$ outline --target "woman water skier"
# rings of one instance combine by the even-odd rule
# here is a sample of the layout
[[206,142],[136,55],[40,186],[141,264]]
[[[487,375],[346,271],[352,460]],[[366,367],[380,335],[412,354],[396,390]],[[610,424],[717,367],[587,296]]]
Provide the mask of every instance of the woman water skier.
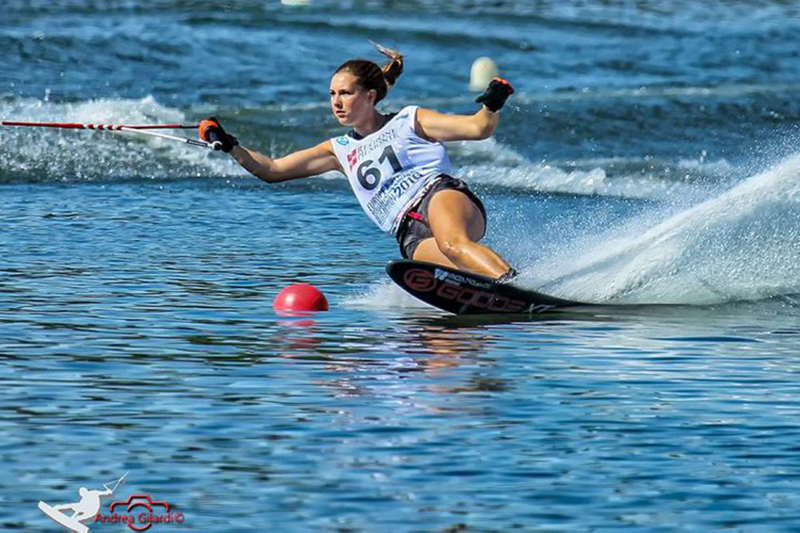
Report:
[[395,114],[383,115],[375,108],[403,72],[403,57],[399,52],[377,45],[377,49],[391,60],[382,68],[372,61],[359,59],[346,61],[335,71],[330,83],[331,108],[339,123],[353,129],[347,134],[327,140],[315,146],[275,159],[243,147],[213,117],[200,123],[200,136],[205,140],[220,140],[223,151],[230,153],[242,167],[259,179],[270,183],[317,175],[336,170],[345,174],[361,206],[372,221],[397,239],[403,257],[440,264],[504,280],[510,279],[516,272],[493,250],[478,243],[486,231],[486,213],[482,203],[461,180],[450,176],[451,166],[443,141],[486,139],[492,135],[499,121],[498,113],[513,90],[508,82],[497,77],[476,100],[484,105],[473,115],[451,115],[409,105]]

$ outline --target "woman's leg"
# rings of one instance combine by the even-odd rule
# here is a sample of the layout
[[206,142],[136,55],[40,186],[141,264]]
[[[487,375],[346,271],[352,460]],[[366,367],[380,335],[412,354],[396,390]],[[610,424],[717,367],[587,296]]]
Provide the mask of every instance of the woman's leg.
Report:
[[433,237],[422,241],[415,251],[413,259],[441,264],[484,275],[494,278],[498,278],[510,270],[510,266],[492,249],[476,243],[485,233],[485,220],[480,210],[468,196],[458,190],[446,189],[435,193],[430,202],[427,209],[428,221]]

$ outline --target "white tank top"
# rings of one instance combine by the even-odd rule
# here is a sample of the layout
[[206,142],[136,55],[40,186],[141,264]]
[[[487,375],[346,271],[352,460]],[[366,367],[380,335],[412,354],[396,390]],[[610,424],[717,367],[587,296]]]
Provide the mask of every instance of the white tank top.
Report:
[[438,175],[451,173],[451,165],[444,145],[439,142],[432,142],[418,136],[415,131],[417,106],[407,106],[394,116],[379,130],[361,139],[356,139],[352,133],[330,139],[335,153],[361,206],[369,218],[383,230],[395,235],[404,215],[435,183]]

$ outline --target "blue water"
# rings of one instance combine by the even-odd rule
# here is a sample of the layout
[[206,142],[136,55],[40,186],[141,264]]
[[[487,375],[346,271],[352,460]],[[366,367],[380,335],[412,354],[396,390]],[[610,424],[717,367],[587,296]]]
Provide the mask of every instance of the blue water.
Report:
[[[103,132],[0,129],[0,529],[32,531],[57,530],[35,506],[76,502],[80,486],[95,489],[130,472],[113,500],[146,493],[185,514],[183,526],[153,525],[152,531],[362,530],[367,531],[495,530],[794,531],[800,529],[800,154],[798,139],[800,2],[534,2],[319,1],[304,7],[243,0],[205,6],[179,1],[9,1],[0,20],[0,119],[88,122],[191,122],[214,113],[246,145],[279,156],[342,132],[328,111],[327,84],[332,69],[351,56],[375,57],[367,38],[398,47],[407,54],[407,70],[383,107],[389,112],[411,102],[451,113],[475,110],[467,85],[471,61],[490,55],[517,88],[493,140],[449,146],[454,164],[490,210],[488,241],[522,271],[521,284],[560,296],[603,304],[591,310],[522,319],[458,318],[426,307],[390,284],[382,268],[399,254],[395,243],[369,224],[342,178],[333,174],[270,187],[250,177],[223,155],[167,141]],[[276,293],[293,282],[313,283],[327,294],[332,310],[309,317],[280,317],[271,308]],[[126,525],[90,525],[92,531],[127,531]]]

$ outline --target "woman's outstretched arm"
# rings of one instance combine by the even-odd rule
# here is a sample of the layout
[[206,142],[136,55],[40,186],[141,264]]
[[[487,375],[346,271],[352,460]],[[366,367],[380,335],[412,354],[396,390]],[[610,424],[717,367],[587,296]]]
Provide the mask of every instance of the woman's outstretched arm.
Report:
[[256,177],[266,182],[271,183],[317,175],[334,170],[341,170],[329,139],[313,147],[298,151],[280,158],[274,159],[255,151],[239,146],[234,146],[230,153],[242,167]]
[[483,104],[480,110],[473,115],[452,115],[439,113],[435,111],[420,108],[417,113],[416,124],[417,133],[423,137],[435,141],[479,140],[490,137],[494,132],[499,122],[498,113],[514,90],[507,81],[496,77],[489,85],[484,93],[475,100]]
[[483,107],[473,115],[454,115],[440,113],[429,109],[419,108],[417,114],[417,133],[424,138],[440,142],[464,140],[477,140],[489,138],[494,132],[499,121],[499,115]]

